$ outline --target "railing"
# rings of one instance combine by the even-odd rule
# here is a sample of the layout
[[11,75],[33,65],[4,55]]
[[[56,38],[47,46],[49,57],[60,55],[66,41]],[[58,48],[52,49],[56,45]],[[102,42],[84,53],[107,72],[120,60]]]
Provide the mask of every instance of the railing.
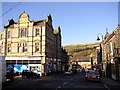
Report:
[[115,48],[113,51],[113,56],[116,57],[120,57],[120,48]]

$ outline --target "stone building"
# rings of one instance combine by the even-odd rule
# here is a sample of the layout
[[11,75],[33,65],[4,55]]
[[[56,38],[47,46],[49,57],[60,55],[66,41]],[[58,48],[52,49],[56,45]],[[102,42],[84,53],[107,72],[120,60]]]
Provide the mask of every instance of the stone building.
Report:
[[59,26],[55,31],[52,25],[52,19],[51,15],[48,15],[46,19],[42,20],[31,21],[29,20],[29,16],[28,14],[24,12],[19,16],[19,20],[20,21],[16,22],[13,20],[14,19],[8,20],[8,25],[4,26],[4,30],[1,32],[0,33],[0,55],[5,56],[6,64],[8,65],[7,68],[11,66],[10,65],[14,67],[14,71],[16,71],[20,72],[25,69],[32,70],[41,74],[46,75],[46,73],[49,73],[53,71],[57,71],[60,66],[61,66],[59,62],[61,61],[61,30]]
[[110,35],[107,31],[106,34],[104,37],[104,39],[101,44],[102,50],[102,58],[103,70],[105,70],[105,75],[118,81],[120,81],[120,25],[118,25],[118,27],[114,30],[113,31]]

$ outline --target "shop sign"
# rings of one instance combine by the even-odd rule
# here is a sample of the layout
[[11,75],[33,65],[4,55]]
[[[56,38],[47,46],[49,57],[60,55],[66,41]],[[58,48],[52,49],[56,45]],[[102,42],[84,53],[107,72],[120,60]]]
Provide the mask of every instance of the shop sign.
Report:
[[41,57],[6,57],[5,60],[41,60]]

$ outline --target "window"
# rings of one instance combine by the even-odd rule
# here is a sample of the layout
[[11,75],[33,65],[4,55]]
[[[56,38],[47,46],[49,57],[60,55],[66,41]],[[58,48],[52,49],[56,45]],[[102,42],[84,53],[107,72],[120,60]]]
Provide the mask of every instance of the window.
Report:
[[27,52],[28,49],[27,44],[28,43],[23,43],[23,52]]
[[11,36],[11,31],[8,31],[8,38],[12,37]]
[[39,51],[39,43],[37,43],[39,42],[35,43],[35,52]]
[[0,53],[2,53],[3,47],[3,42],[1,42],[0,45]]
[[20,36],[22,37],[26,37],[27,35],[27,29],[24,28],[20,30],[20,34],[21,32]]
[[2,47],[0,47],[0,53],[2,53]]
[[18,52],[27,52],[28,50],[27,43],[18,43]]
[[36,35],[37,37],[40,33],[39,34],[39,29],[36,29]]
[[6,49],[8,49],[8,53],[11,52],[11,44],[8,44],[8,48]]
[[2,39],[2,33],[0,36],[0,39]]
[[18,43],[18,52],[22,52],[22,43]]

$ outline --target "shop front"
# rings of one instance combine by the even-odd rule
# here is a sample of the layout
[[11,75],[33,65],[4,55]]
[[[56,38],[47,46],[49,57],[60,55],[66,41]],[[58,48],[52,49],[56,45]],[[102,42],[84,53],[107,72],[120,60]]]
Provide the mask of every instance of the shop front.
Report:
[[112,62],[111,67],[112,71],[111,69],[112,75],[112,79],[117,80],[115,81],[120,81],[120,58],[115,58]]
[[6,66],[7,70],[7,71],[11,69],[12,66],[15,75],[20,75],[23,70],[31,70],[32,71],[40,74],[40,76],[42,76],[41,71],[41,58],[39,57],[8,57],[6,58],[6,62],[7,68]]

